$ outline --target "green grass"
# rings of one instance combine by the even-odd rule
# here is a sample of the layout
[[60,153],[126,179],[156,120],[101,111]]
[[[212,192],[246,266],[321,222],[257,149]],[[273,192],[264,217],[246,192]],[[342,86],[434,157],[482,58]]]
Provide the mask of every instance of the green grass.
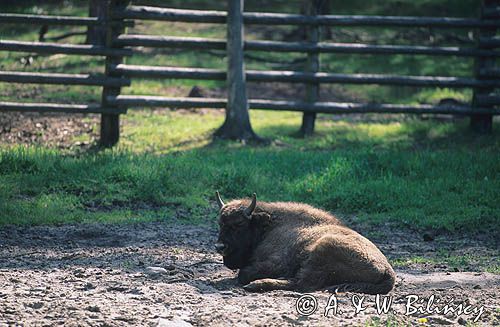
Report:
[[[92,221],[115,221],[177,219],[192,221],[212,220],[215,216],[213,193],[218,188],[226,199],[247,196],[256,191],[261,200],[302,201],[343,214],[353,214],[365,221],[376,224],[388,221],[419,228],[442,227],[450,230],[499,228],[500,212],[498,203],[500,126],[496,122],[494,135],[481,137],[469,134],[466,122],[443,123],[400,117],[366,115],[363,120],[341,119],[324,116],[318,122],[316,136],[305,140],[293,137],[300,125],[301,114],[252,111],[252,123],[258,134],[275,141],[269,147],[249,147],[229,142],[211,142],[211,134],[223,121],[223,113],[197,114],[130,111],[123,118],[122,138],[118,148],[98,153],[78,153],[44,148],[0,146],[0,224],[35,224]],[[472,59],[434,58],[423,56],[371,56],[338,54],[321,56],[323,71],[339,73],[384,73],[468,76],[472,70]],[[346,101],[373,101],[407,103],[435,103],[445,96],[470,101],[471,90],[366,86],[321,86],[326,92]],[[388,1],[357,1],[332,1],[333,14],[383,14],[396,7],[400,15],[431,15],[445,11],[449,16],[475,16],[477,3],[471,0],[455,3],[450,0]],[[82,73],[103,73],[103,59],[62,55],[40,55],[28,66],[22,61],[30,54],[0,52],[0,69],[7,70]],[[99,102],[101,88],[80,86],[21,85],[0,83],[0,101],[15,101],[21,98],[34,102]],[[224,68],[227,63],[222,54],[158,49],[127,59],[129,64]],[[385,44],[392,42],[430,44],[429,31],[424,29],[334,28],[335,42],[354,42],[353,36],[360,37],[363,42]],[[124,94],[149,94],[184,97],[192,86],[197,85],[219,94],[225,83],[209,81],[134,81],[132,87],[124,88]],[[207,24],[185,24],[158,22],[138,23],[130,33],[197,36],[222,38],[226,35],[223,26]],[[41,5],[38,1],[27,1],[20,5],[11,1],[4,11],[42,14],[87,15],[86,3],[71,2],[61,6],[54,0]],[[5,24],[0,26],[0,38],[33,41],[37,40],[38,27]],[[282,39],[292,29],[248,26],[246,33],[248,39]],[[223,3],[206,0],[172,1],[172,7],[208,9],[224,9]],[[301,1],[276,0],[265,6],[265,11],[298,13]],[[272,53],[251,53],[266,59],[289,62],[304,55]],[[249,69],[292,69],[284,65],[247,60]],[[79,28],[68,27],[51,29],[48,36],[55,36]],[[263,11],[262,2],[248,2],[248,11]],[[64,41],[82,43],[84,36],[76,36]],[[432,35],[440,40],[447,34]]]
[[274,140],[274,144],[266,147],[252,147],[230,142],[211,142],[211,133],[222,123],[223,115],[187,113],[154,114],[141,112],[124,116],[125,124],[122,142],[115,150],[77,155],[65,155],[59,151],[40,148],[5,148],[0,154],[0,224],[34,224],[97,220],[116,220],[117,215],[132,219],[146,211],[148,219],[171,219],[178,207],[188,211],[181,218],[195,221],[212,220],[216,214],[213,201],[214,190],[219,190],[225,199],[244,197],[256,192],[262,201],[302,201],[343,214],[355,214],[361,219],[375,224],[390,221],[407,226],[445,228],[451,230],[470,229],[477,230],[498,228],[500,213],[498,198],[500,167],[498,149],[500,138],[498,131],[492,136],[478,137],[468,134],[466,123],[441,123],[412,119],[371,123],[320,119],[317,136],[305,140],[292,137],[300,123],[300,115],[291,113],[270,113],[252,111],[252,119],[256,132]]
[[448,268],[455,269],[458,271],[470,271],[472,266],[475,271],[484,271],[496,274],[500,274],[500,263],[490,256],[484,255],[462,254],[439,253],[434,257],[424,256],[416,256],[408,258],[400,258],[390,261],[394,268],[398,268],[410,266],[414,264],[444,264],[448,266]]

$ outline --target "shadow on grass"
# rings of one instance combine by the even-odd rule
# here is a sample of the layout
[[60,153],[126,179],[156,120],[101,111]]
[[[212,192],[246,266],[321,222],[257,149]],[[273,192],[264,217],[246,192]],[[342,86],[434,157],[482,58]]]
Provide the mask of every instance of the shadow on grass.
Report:
[[[113,149],[102,151],[95,147],[75,156],[63,156],[57,151],[29,148],[3,151],[0,155],[0,221],[4,225],[10,223],[31,224],[117,219],[113,211],[130,216],[138,208],[166,208],[170,210],[186,209],[195,220],[208,216],[206,208],[213,204],[213,192],[218,189],[225,199],[247,197],[256,192],[260,201],[294,201],[305,202],[331,211],[358,215],[361,219],[377,224],[389,221],[419,228],[444,228],[449,230],[497,228],[500,211],[497,199],[497,191],[500,186],[498,175],[498,123],[494,135],[478,137],[468,132],[465,122],[455,124],[422,122],[418,120],[382,124],[336,121],[318,126],[318,136],[305,139],[296,139],[289,136],[292,131],[296,131],[296,122],[280,121],[257,125],[256,132],[275,140],[271,146],[250,146],[228,141],[203,142],[187,137],[172,145],[182,151],[157,154]],[[209,131],[202,134],[206,138],[212,137]],[[102,211],[97,208],[113,208]]]

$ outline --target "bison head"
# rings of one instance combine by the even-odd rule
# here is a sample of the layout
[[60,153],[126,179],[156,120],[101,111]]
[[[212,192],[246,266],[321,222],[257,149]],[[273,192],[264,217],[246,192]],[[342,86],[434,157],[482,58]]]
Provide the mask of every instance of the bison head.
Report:
[[263,220],[269,220],[269,214],[262,212],[255,212],[257,204],[255,193],[249,205],[245,205],[246,201],[235,201],[225,205],[217,191],[216,193],[220,211],[219,225],[220,227],[219,237],[216,245],[216,249],[223,257],[223,261],[225,266],[231,269],[239,269],[248,265],[253,251],[261,239],[263,232]]

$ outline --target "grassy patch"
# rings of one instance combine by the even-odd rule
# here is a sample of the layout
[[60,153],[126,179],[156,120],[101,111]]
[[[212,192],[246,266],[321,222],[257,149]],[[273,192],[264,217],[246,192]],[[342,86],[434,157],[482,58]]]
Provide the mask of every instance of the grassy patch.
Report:
[[[43,148],[0,147],[0,224],[31,224],[97,220],[108,221],[143,219],[167,219],[178,215],[180,207],[186,211],[179,217],[186,220],[213,219],[216,211],[209,208],[214,190],[219,189],[226,199],[247,196],[256,191],[261,200],[290,200],[307,202],[340,213],[354,214],[361,219],[374,223],[389,221],[416,227],[443,227],[450,230],[498,228],[500,212],[497,197],[499,186],[499,125],[495,125],[496,134],[485,137],[469,135],[466,122],[441,123],[398,116],[365,116],[363,121],[337,116],[320,116],[315,137],[303,140],[294,137],[301,120],[300,113],[251,112],[252,123],[257,133],[274,141],[270,147],[250,147],[228,142],[211,142],[211,135],[225,118],[221,112],[202,114],[181,112],[131,111],[123,117],[123,134],[119,146],[109,152],[77,154]],[[472,69],[472,60],[461,58],[438,58],[423,56],[352,56],[337,54],[322,56],[322,71],[338,73],[384,73],[468,76]],[[462,90],[366,86],[345,86],[334,88],[326,85],[321,89],[341,100],[377,101],[405,103],[436,102],[445,97],[452,97],[467,102],[471,97],[471,90]],[[445,10],[449,16],[475,16],[477,4],[470,0],[455,4],[448,0],[392,1],[332,1],[333,14],[383,14],[396,7],[400,15],[424,15]],[[335,42],[395,43],[429,45],[454,43],[445,38],[451,33],[466,38],[469,31],[449,31],[442,35],[427,29],[336,28],[331,31]],[[2,70],[78,73],[103,73],[103,59],[62,55],[39,55],[27,66],[26,58],[30,54],[2,52],[0,58]],[[99,102],[102,89],[94,87],[0,84],[0,101],[14,101],[21,98],[33,102]],[[227,63],[223,53],[154,49],[126,60],[130,64],[224,68]],[[124,94],[145,94],[185,96],[192,86],[198,85],[212,93],[219,91],[225,83],[209,81],[152,81],[134,80],[132,87],[124,88]],[[222,25],[142,22],[129,31],[134,33],[225,38],[225,31]],[[87,4],[26,1],[21,4],[10,2],[5,12],[14,12],[86,16]],[[298,54],[266,53],[250,53],[246,67],[253,69],[302,69],[301,63],[290,64],[305,56]],[[245,38],[295,41],[298,31],[285,27],[248,26]],[[37,41],[38,26],[0,26],[0,38]],[[224,9],[224,3],[205,0],[173,1],[171,7],[207,9]],[[301,1],[277,1],[267,4],[265,11],[298,13]],[[55,36],[70,31],[73,27],[50,28],[48,36]],[[263,11],[262,4],[248,3],[247,11]],[[76,36],[64,41],[82,43],[85,36]],[[164,4],[160,1],[137,1],[136,4]],[[279,90],[267,94],[279,96]]]
[[121,145],[113,150],[76,156],[63,154],[59,151],[39,148],[5,148],[0,154],[0,223],[56,223],[65,221],[114,220],[113,215],[101,211],[124,210],[124,215],[154,208],[166,209],[185,208],[188,213],[183,217],[196,220],[214,218],[216,210],[209,210],[216,189],[227,199],[247,196],[256,191],[260,200],[277,201],[302,201],[341,213],[355,214],[361,219],[374,223],[389,221],[416,227],[443,227],[449,230],[498,228],[500,212],[496,194],[500,186],[498,149],[500,134],[480,138],[468,134],[466,124],[425,121],[413,119],[372,123],[323,119],[318,121],[318,135],[307,140],[292,137],[300,122],[300,115],[285,113],[251,112],[256,132],[274,140],[273,145],[266,147],[252,147],[230,142],[211,142],[211,133],[222,123],[223,115],[216,113],[199,114],[182,112],[164,114],[141,111],[124,117],[125,131]]
[[407,267],[415,265],[430,264],[434,265],[436,264],[448,266],[451,270],[462,271],[484,271],[496,274],[500,274],[500,265],[498,260],[495,260],[490,256],[485,255],[481,256],[470,254],[460,254],[438,253],[436,257],[424,256],[418,256],[402,259],[397,259],[390,261],[394,268],[398,268]]

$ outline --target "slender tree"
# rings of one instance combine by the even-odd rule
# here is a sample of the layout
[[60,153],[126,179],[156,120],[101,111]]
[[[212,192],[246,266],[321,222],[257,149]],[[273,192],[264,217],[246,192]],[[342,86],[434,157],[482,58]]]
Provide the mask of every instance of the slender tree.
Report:
[[226,115],[224,124],[215,132],[214,136],[227,139],[250,141],[261,141],[262,139],[256,135],[251,126],[248,110],[248,103],[246,91],[246,84],[243,51],[244,38],[243,21],[243,14],[244,0],[228,0],[227,37],[228,70],[227,75],[228,98],[226,110]]

